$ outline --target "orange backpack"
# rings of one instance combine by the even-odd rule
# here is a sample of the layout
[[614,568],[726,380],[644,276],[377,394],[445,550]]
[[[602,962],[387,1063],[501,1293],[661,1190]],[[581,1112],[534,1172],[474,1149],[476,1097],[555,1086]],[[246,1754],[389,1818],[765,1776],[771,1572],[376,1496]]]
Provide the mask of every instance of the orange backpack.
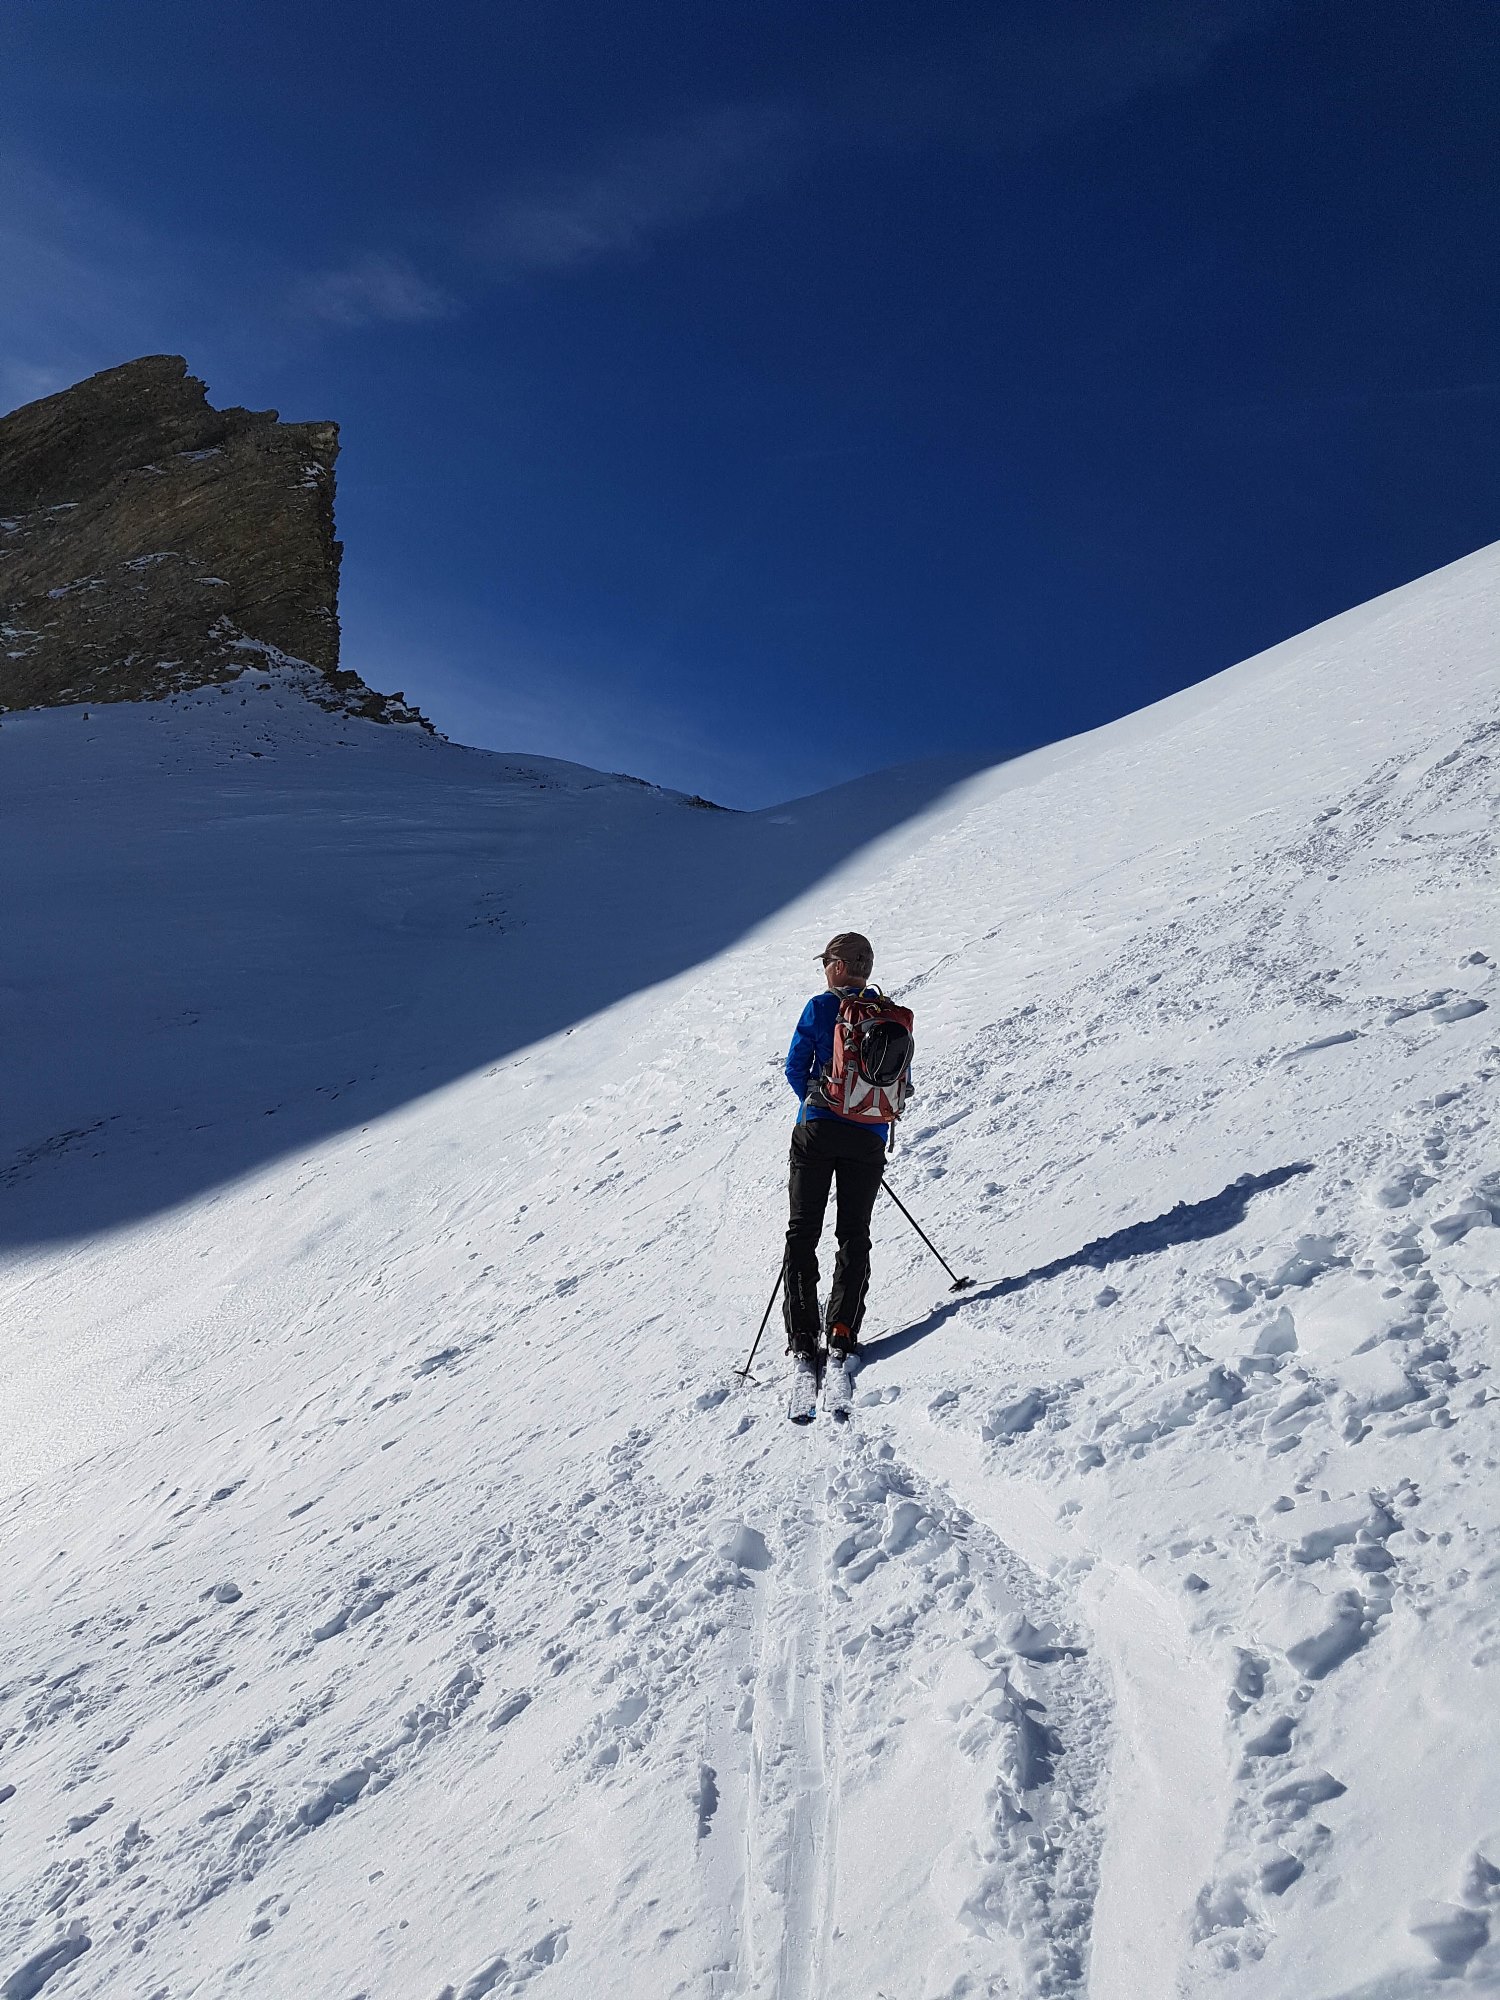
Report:
[[817,1081],[818,1100],[838,1117],[860,1124],[893,1124],[902,1114],[910,1088],[910,1069],[914,1048],[912,1011],[889,1000],[878,988],[867,987],[861,995],[842,995],[834,1031],[832,1060]]

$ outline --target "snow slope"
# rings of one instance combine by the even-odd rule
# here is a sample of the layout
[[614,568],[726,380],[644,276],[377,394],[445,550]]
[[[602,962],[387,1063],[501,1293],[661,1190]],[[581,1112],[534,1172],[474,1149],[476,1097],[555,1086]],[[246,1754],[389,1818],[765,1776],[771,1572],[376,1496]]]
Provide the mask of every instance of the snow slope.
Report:
[[[841,859],[836,829],[892,822],[889,783],[765,815],[718,817],[615,783],[377,732],[297,736],[276,687],[149,710],[5,718],[0,758],[16,896],[41,946],[6,972],[9,1005],[34,1020],[4,1272],[0,1815],[0,1995],[655,1996],[1344,2000],[1500,1991],[1500,1625],[1495,1510],[1500,1184],[1494,863],[1500,551],[1485,551],[1117,725],[961,782]],[[881,975],[918,1009],[920,1086],[891,1180],[975,1288],[958,1298],[892,1207],[880,1209],[870,1354],[849,1428],[782,1422],[774,1341],[757,1388],[732,1382],[776,1272],[789,1101],[778,1065],[823,938],[848,924],[875,935]],[[256,797],[229,768],[253,725],[281,764],[256,847],[217,832]],[[104,927],[91,1002],[73,996],[45,911]],[[252,1145],[242,1072],[293,1121],[313,1091],[369,1094]],[[476,946],[485,907],[521,921]]]
[[509,758],[432,740],[415,727],[375,727],[324,714],[303,696],[290,663],[160,704],[30,711],[0,723],[0,876],[14,949],[0,993],[0,1035],[30,1052],[1,1109],[3,1157],[18,1164],[0,1220],[0,1246],[55,1240],[130,1221],[396,1106],[588,1018],[620,998],[712,956],[871,837],[926,803],[956,772],[932,763],[759,816],[704,810],[651,786],[554,761]]

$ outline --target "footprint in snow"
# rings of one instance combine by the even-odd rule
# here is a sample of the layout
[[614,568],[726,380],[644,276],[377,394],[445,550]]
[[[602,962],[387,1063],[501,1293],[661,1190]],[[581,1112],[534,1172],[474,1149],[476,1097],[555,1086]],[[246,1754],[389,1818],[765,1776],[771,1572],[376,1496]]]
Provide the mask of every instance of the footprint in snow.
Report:
[[743,1522],[736,1522],[718,1546],[721,1556],[741,1569],[757,1572],[769,1569],[774,1559],[763,1535],[756,1529]]
[[412,1377],[421,1378],[438,1370],[452,1365],[462,1358],[462,1350],[456,1347],[446,1347],[425,1357],[412,1368]]
[[502,1696],[485,1726],[492,1731],[500,1729],[518,1717],[531,1704],[533,1697],[529,1691],[517,1690]]
[[1353,1042],[1359,1038],[1356,1030],[1345,1030],[1315,1040],[1288,1051],[1283,1059],[1289,1062],[1307,1056],[1342,1046]]
[[1401,1021],[1425,1014],[1438,1024],[1452,1024],[1487,1011],[1488,1002],[1471,996],[1454,997],[1446,991],[1440,991],[1419,999],[1397,1005],[1386,1017],[1387,1025],[1393,1025]]
[[81,1924],[75,1922],[65,1937],[27,1959],[0,1985],[0,2000],[33,2000],[53,1977],[91,1949],[92,1941],[83,1930]]
[[473,1975],[460,1988],[446,1983],[436,2000],[488,2000],[488,1996],[512,1996],[520,1993],[533,1978],[562,1959],[568,1949],[568,1926],[562,1925],[545,1934],[527,1950],[512,1957],[498,1955]]
[[720,1796],[717,1783],[718,1773],[713,1766],[703,1763],[699,1767],[698,1777],[694,1798],[697,1815],[697,1836],[700,1841],[709,1835],[714,1817],[720,1804]]
[[363,1593],[339,1609],[327,1620],[313,1628],[311,1636],[315,1643],[321,1643],[343,1633],[348,1627],[362,1622],[376,1613],[389,1601],[394,1593],[389,1589],[363,1589]]
[[995,1410],[980,1424],[983,1441],[1006,1444],[1030,1432],[1047,1412],[1050,1400],[1045,1388],[1035,1387],[1028,1390],[1019,1398]]
[[1387,1209],[1402,1208],[1426,1192],[1435,1184],[1433,1178],[1417,1168],[1408,1166],[1398,1169],[1374,1189],[1372,1198],[1376,1206]]

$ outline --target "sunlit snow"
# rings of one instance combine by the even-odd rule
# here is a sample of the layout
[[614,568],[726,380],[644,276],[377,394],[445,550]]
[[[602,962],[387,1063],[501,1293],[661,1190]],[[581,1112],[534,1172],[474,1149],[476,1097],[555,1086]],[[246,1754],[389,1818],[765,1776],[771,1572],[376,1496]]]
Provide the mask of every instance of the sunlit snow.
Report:
[[[578,768],[483,754],[315,711],[276,673],[163,705],[7,715],[0,727],[6,918],[0,1375],[0,1995],[225,1996],[977,2000],[977,1996],[1378,2000],[1500,1989],[1500,1662],[1494,1365],[1500,1304],[1500,931],[1494,872],[1500,742],[1500,550],[1489,550],[1107,729],[965,779],[897,775],[764,815],[721,815]],[[868,1357],[848,1426],[786,1424],[774,1329],[746,1387],[733,1379],[776,1278],[791,1105],[779,1064],[825,937],[846,926],[874,936],[878,976],[917,1012],[919,1090],[891,1166],[892,1185],[975,1289],[959,1296],[891,1205],[879,1206]]]

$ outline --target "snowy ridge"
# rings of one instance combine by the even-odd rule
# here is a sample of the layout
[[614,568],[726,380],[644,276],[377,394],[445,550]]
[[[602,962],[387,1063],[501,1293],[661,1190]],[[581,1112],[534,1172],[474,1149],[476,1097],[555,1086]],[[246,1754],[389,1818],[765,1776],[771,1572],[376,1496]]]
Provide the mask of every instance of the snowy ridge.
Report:
[[[910,2000],[983,1995],[1391,2000],[1500,1986],[1495,1360],[1500,1251],[1495,889],[1500,553],[1488,550],[1120,724],[960,783],[700,960],[640,957],[641,984],[364,1119],[244,1157],[218,1064],[195,1070],[191,1108],[218,1132],[199,1186],[70,1241],[52,1220],[179,1114],[154,1070],[97,1144],[38,1153],[15,1184],[29,1228],[4,1270],[8,1588],[0,1634],[0,1983],[14,1994],[664,1995]],[[418,939],[438,1020],[461,1043],[476,979],[524,1014],[572,933],[553,875],[500,945],[472,928],[474,897],[520,898],[599,834],[650,871],[663,934],[727,864],[778,884],[782,840],[813,841],[817,801],[774,815],[700,815],[632,791],[460,789],[454,749],[402,731],[371,766],[393,806],[383,839],[403,918],[342,925],[328,750],[281,769],[276,824],[295,823],[308,914],[279,976],[293,991],[312,956]],[[975,1289],[958,1299],[889,1204],[878,1211],[870,1346],[850,1426],[785,1424],[774,1357],[764,1390],[731,1385],[776,1271],[789,1108],[778,1062],[818,944],[844,924],[876,937],[878,973],[917,1009],[921,1076],[892,1181]],[[50,769],[106,854],[120,796],[92,805],[67,715],[0,728],[41,829]],[[174,765],[180,883],[190,883],[226,736],[207,710],[153,721]],[[375,1072],[359,1020],[286,1049],[296,1092]],[[252,877],[222,873],[225,951],[262,922]],[[76,895],[81,850],[54,876],[34,838],[28,896]],[[453,894],[454,855],[482,856],[484,878]],[[645,901],[608,941],[634,951]],[[222,1053],[245,1021],[221,995]]]

